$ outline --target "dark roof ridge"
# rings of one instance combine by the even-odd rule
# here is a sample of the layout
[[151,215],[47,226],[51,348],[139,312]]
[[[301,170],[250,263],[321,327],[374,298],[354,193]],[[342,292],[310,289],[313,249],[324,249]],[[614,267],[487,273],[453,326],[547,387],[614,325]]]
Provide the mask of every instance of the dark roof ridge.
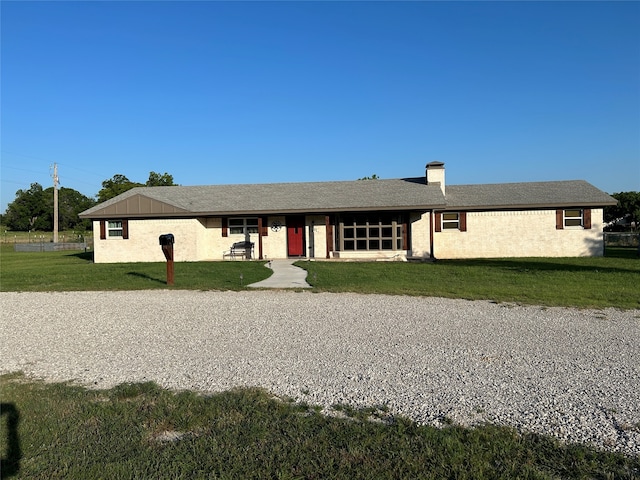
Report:
[[569,179],[567,180],[538,180],[534,181],[506,182],[479,183],[463,184],[447,184],[447,187],[464,187],[487,186],[498,186],[503,185],[507,186],[511,185],[532,184],[550,184],[571,183],[580,182],[590,184],[589,182],[583,179]]
[[228,187],[233,187],[240,186],[244,187],[257,186],[263,187],[263,186],[296,185],[312,185],[335,184],[339,184],[367,182],[396,182],[403,181],[417,183],[416,181],[421,181],[421,183],[425,183],[425,176],[421,177],[394,178],[386,179],[363,180],[361,179],[351,180],[333,180],[311,181],[272,182],[248,183],[229,183],[209,184],[187,185],[157,186],[136,186],[126,192],[135,189],[157,189],[171,187],[194,188]]
[[[406,182],[424,184],[426,185],[426,179],[423,175],[422,177],[410,177],[383,179],[367,180],[335,180],[313,181],[305,181],[250,183],[231,183],[209,184],[187,185],[157,186],[136,186],[120,195],[125,194],[134,190],[139,191],[143,191],[152,189],[179,188],[186,188],[184,189],[197,188],[236,187],[241,186],[245,188],[253,186],[261,187],[287,185],[285,186],[302,185],[346,184],[348,183],[371,182]],[[531,185],[536,184],[550,184],[573,183],[579,182],[591,185],[589,182],[583,179],[569,179],[567,180],[545,180],[510,182],[475,183],[459,184],[447,184],[446,187],[473,187],[484,186],[488,187],[497,186],[503,186],[527,184]]]

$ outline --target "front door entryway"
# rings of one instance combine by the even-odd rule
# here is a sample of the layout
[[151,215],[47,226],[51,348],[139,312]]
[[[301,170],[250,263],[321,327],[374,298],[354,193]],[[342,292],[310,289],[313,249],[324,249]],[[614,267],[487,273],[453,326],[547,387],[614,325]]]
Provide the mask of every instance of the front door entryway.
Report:
[[304,233],[305,225],[305,220],[304,216],[293,216],[287,218],[286,222],[287,226],[288,256],[291,257],[300,257],[304,256],[304,241],[305,237]]

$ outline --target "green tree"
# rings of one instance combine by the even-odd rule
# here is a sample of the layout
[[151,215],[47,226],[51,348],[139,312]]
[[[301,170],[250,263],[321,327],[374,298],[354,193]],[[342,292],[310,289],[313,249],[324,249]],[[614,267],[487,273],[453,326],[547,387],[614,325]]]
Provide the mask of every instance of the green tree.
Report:
[[[31,230],[52,231],[54,210],[53,205],[53,187],[43,189],[39,183],[33,183],[28,190],[18,190],[14,202],[10,203],[3,218],[8,229],[16,231],[26,231]],[[86,220],[80,220],[77,214],[93,206],[96,202],[92,199],[73,189],[62,187],[59,190],[58,200],[59,230],[87,230],[90,226],[90,222]]]
[[149,177],[146,183],[146,186],[175,186],[173,176],[167,173],[166,172],[162,175],[153,171],[149,172]]
[[162,174],[152,171],[149,174],[149,178],[145,184],[130,181],[127,177],[121,174],[115,174],[112,178],[102,182],[102,188],[98,193],[97,198],[98,202],[103,202],[119,195],[135,187],[141,187],[145,186],[149,187],[154,186],[172,186],[176,185],[173,180],[173,176],[167,173]]
[[[61,187],[59,190],[58,201],[58,208],[59,230],[80,230],[84,231],[91,228],[91,222],[88,220],[81,220],[78,215],[83,211],[93,207],[96,203],[95,199],[90,198],[75,190],[70,188]],[[50,207],[49,212],[51,212],[51,222],[53,225],[53,187],[49,187],[44,191],[47,202]]]
[[28,190],[18,190],[16,193],[16,199],[11,203],[7,207],[4,219],[8,228],[17,231],[42,230],[48,230],[52,229],[51,223],[52,217],[43,187],[38,183],[32,183]]
[[115,174],[112,178],[102,182],[102,189],[99,191],[97,196],[98,202],[103,202],[123,193],[135,187],[144,186],[143,184],[132,182],[125,176],[121,174]]
[[622,192],[611,194],[619,203],[615,206],[604,207],[604,218],[605,222],[610,222],[628,216],[630,221],[637,226],[640,221],[640,192],[634,191],[627,192]]
[[371,175],[373,176],[367,176],[357,179],[360,180],[375,180],[380,178],[375,174]]

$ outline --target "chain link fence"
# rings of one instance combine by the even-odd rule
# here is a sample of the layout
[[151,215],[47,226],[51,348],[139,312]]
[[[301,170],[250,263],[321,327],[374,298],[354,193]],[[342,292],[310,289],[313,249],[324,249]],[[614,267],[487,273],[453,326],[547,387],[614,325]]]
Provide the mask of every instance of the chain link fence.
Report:
[[86,251],[88,247],[87,243],[83,242],[64,243],[43,242],[39,243],[16,243],[13,249],[17,252],[46,252],[70,250],[79,251]]
[[59,234],[58,242],[53,243],[53,232],[15,232],[3,230],[0,234],[0,244],[13,244],[15,252],[39,252],[65,250],[88,250],[93,248],[93,236],[91,232],[76,232],[66,231]]
[[632,232],[604,232],[604,241],[605,247],[634,247],[638,248],[640,245],[640,233]]

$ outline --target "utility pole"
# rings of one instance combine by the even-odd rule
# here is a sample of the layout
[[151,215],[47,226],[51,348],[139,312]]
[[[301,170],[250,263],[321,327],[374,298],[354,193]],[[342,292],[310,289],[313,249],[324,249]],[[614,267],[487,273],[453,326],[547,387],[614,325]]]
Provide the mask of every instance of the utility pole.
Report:
[[58,184],[59,180],[57,170],[57,165],[55,162],[53,165],[53,171],[54,193],[54,199],[53,210],[54,208],[53,217],[53,242],[58,244],[58,234],[59,226],[58,219],[59,215],[58,210]]

